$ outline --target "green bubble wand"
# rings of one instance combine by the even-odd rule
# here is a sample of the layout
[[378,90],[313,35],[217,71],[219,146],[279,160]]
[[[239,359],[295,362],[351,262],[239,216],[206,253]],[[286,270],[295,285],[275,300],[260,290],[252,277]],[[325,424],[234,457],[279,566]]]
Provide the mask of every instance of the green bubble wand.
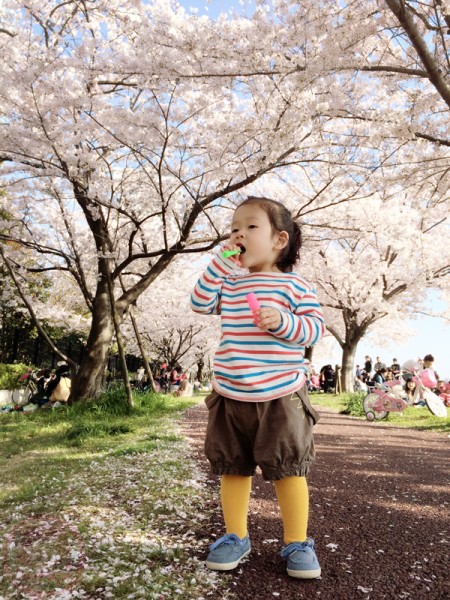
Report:
[[224,258],[228,258],[232,256],[240,253],[242,251],[239,249],[236,249],[232,250],[226,250],[222,252],[222,255]]

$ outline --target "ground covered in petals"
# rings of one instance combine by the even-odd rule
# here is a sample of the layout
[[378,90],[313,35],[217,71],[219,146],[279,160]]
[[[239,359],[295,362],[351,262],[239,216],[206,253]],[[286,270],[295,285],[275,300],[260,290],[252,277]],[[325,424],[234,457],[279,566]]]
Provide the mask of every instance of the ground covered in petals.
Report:
[[[176,412],[169,418],[160,410],[156,416],[146,419],[142,410],[137,418],[120,416],[129,432],[95,441],[87,438],[72,445],[62,441],[66,436],[61,435],[59,444],[52,439],[59,424],[51,425],[51,417],[22,425],[19,421],[25,415],[15,415],[0,422],[4,448],[10,438],[12,450],[3,463],[2,517],[0,527],[1,552],[3,567],[0,577],[0,599],[53,600],[115,598],[142,599],[227,597],[222,579],[205,568],[199,557],[203,550],[198,534],[210,517],[211,508],[217,501],[206,486],[206,476],[200,471],[192,453],[192,447],[177,429]],[[48,444],[33,445],[32,440],[41,435],[43,426],[48,428]],[[20,452],[11,437],[14,431],[22,438]]]
[[272,484],[255,475],[248,519],[253,552],[234,572],[218,574],[204,567],[209,544],[223,533],[217,477],[210,475],[203,451],[207,412],[203,402],[144,397],[131,413],[116,403],[60,411],[50,414],[6,415],[0,421],[0,510],[0,546],[2,561],[0,577],[0,600],[132,599],[251,600],[318,598],[324,600],[361,598],[365,600],[439,600],[450,596],[448,577],[450,510],[448,495],[448,434],[408,429],[343,415],[327,407],[318,407],[322,417],[316,429],[317,459],[310,477],[310,535],[314,537],[323,572],[319,580],[301,581],[288,577],[279,552],[283,544],[281,521]]
[[[344,415],[326,407],[317,405],[321,418],[315,430],[317,457],[309,479],[310,503],[310,520],[309,535],[315,538],[316,548],[322,569],[321,579],[305,581],[297,580],[287,576],[285,565],[279,554],[284,541],[280,516],[272,483],[263,481],[260,472],[254,476],[249,514],[249,531],[253,551],[228,578],[229,589],[237,600],[295,600],[316,598],[320,600],[442,600],[450,597],[448,570],[450,547],[450,502],[448,492],[450,477],[448,419],[442,419],[443,433],[402,428],[384,421],[370,423],[365,419]],[[198,461],[207,474],[208,468],[203,456],[203,441],[207,416],[205,407],[198,405],[184,414],[185,432],[198,452]],[[224,531],[219,506],[210,523],[210,531],[205,533],[205,557],[208,535],[218,537]],[[218,487],[218,479],[209,475],[213,489]]]

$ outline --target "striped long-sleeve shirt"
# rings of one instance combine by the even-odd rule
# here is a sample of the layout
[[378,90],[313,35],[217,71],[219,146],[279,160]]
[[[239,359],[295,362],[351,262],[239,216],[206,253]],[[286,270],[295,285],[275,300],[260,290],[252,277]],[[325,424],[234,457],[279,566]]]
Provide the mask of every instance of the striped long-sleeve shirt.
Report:
[[[231,274],[235,263],[219,255],[214,258],[198,281],[191,295],[191,307],[196,313],[221,315],[222,336],[214,360],[214,376],[212,385],[219,394],[236,400],[257,402],[275,399],[296,391],[304,384],[308,363],[304,358],[305,346],[313,346],[322,336],[325,328],[323,315],[314,290],[308,282],[295,273],[265,272],[243,274]],[[255,324],[245,295],[253,291],[262,306],[277,308],[281,315],[281,325],[275,330],[267,331],[259,329]]]

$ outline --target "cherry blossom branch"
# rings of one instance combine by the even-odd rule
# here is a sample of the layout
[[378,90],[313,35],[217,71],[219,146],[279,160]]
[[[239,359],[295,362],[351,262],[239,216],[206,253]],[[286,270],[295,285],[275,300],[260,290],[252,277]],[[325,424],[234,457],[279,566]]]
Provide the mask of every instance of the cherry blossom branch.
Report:
[[441,69],[439,65],[431,54],[412,17],[410,7],[402,0],[386,0],[386,3],[391,11],[395,16],[407,35],[421,60],[430,80],[440,94],[442,98],[450,108],[450,87],[444,77]]

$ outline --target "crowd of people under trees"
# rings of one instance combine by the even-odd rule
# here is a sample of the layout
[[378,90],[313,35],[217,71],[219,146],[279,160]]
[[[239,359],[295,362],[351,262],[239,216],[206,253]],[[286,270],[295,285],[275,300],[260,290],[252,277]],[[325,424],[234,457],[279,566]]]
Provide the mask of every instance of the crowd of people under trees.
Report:
[[[416,380],[416,376],[410,372],[404,373],[401,366],[396,358],[393,358],[392,363],[389,367],[382,361],[380,357],[376,357],[375,364],[370,356],[366,355],[364,361],[363,367],[356,365],[354,381],[354,387],[356,391],[370,391],[371,387],[393,381],[400,380],[403,384],[405,398],[408,402],[408,404],[420,406],[425,404],[418,393],[418,386]],[[415,363],[415,371],[417,375],[426,386],[439,396],[446,406],[450,406],[450,382],[443,380],[435,370],[433,366],[435,360],[433,354],[426,354],[423,359],[419,357]]]
[[[369,392],[376,384],[383,384],[390,381],[400,380],[404,388],[405,397],[409,404],[423,405],[424,401],[418,396],[418,387],[412,374],[402,374],[402,368],[397,358],[392,358],[392,363],[388,366],[377,356],[374,364],[372,357],[366,355],[363,366],[356,365],[354,380],[354,387],[355,391]],[[446,406],[450,406],[450,382],[443,380],[433,368],[434,356],[428,353],[423,359],[419,358],[416,362],[416,368],[417,372],[425,373],[427,386],[440,397]],[[317,372],[314,366],[311,366],[309,376],[307,380],[308,391],[315,392],[334,393],[336,388],[336,373],[331,364],[326,364]]]
[[[54,370],[48,367],[39,369],[29,368],[19,379],[21,386],[28,391],[29,396],[25,398],[20,397],[7,405],[1,407],[1,412],[8,412],[17,410],[29,412],[33,409],[43,409],[52,408],[65,403],[69,400],[72,383],[72,376],[69,364],[64,361],[59,361]],[[153,365],[153,382],[157,392],[171,393],[177,396],[191,396],[194,389],[204,389],[199,381],[190,382],[188,374],[179,366],[170,369],[166,362]],[[129,373],[131,384],[137,391],[151,391],[151,383],[148,379],[144,366],[140,366],[135,373]],[[114,379],[109,371],[105,375],[105,381],[109,383]]]
[[[172,393],[178,396],[185,396],[192,395],[192,390],[202,386],[196,381],[192,384],[187,373],[183,371],[181,367],[177,366],[169,370],[167,363],[164,362],[156,367],[154,375],[154,384],[157,392],[168,393]],[[150,389],[150,383],[146,375],[145,369],[142,365],[137,371],[136,378],[136,387],[142,391],[146,391]]]
[[[364,366],[356,365],[354,380],[354,391],[368,392],[374,385],[401,379],[404,389],[405,397],[409,404],[422,405],[424,401],[419,398],[417,385],[412,374],[402,374],[402,368],[396,357],[388,367],[378,356],[375,362],[367,355],[364,360]],[[41,408],[48,408],[67,401],[70,395],[71,385],[71,375],[69,365],[63,361],[59,361],[54,372],[50,369],[46,368],[35,371],[30,370],[20,378],[24,381],[32,380],[35,390],[30,402]],[[179,396],[191,396],[194,390],[209,389],[196,378],[192,383],[187,373],[179,365],[169,369],[167,362],[156,365],[153,375],[156,392],[169,393]],[[443,380],[433,368],[434,358],[432,354],[426,354],[423,359],[416,360],[417,369],[426,372],[430,389],[440,396],[446,406],[450,406],[450,382]],[[308,391],[313,392],[334,393],[336,389],[336,372],[330,363],[322,366],[319,372],[311,365],[307,383]],[[144,367],[140,366],[134,375],[132,382],[135,388],[141,391],[150,391],[150,385]]]

